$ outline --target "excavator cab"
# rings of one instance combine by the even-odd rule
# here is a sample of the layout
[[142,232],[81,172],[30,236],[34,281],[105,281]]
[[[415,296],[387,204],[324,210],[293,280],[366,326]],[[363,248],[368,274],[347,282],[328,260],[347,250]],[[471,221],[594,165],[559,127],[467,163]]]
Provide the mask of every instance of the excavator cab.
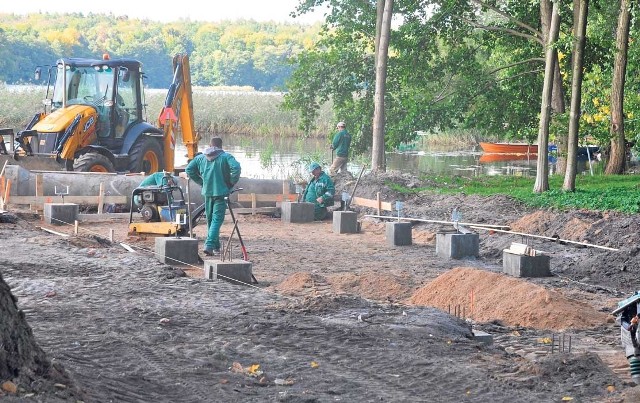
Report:
[[[187,55],[179,54],[173,58],[174,77],[157,126],[148,122],[144,113],[145,102],[144,97],[142,63],[133,59],[110,59],[107,54],[101,59],[67,58],[60,59],[49,70],[44,112],[36,114],[26,128],[18,133],[16,140],[18,145],[16,156],[41,157],[57,166],[49,169],[63,169],[77,171],[110,172],[139,172],[152,173],[164,170],[174,171],[175,136],[179,126],[191,160],[195,155],[199,138],[193,128],[193,111],[189,64]],[[35,71],[37,79],[42,74],[40,68]]]

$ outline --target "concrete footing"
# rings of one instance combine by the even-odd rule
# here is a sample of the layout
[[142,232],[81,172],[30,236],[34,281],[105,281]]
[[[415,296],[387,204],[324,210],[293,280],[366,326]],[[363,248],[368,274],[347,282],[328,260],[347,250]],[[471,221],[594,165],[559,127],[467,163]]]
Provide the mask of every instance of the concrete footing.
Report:
[[46,223],[54,225],[59,225],[74,224],[78,218],[79,210],[78,204],[72,203],[44,203],[44,218]]
[[358,228],[357,213],[352,211],[333,211],[333,232],[338,234],[353,233],[358,233]]
[[459,259],[472,257],[474,258],[479,256],[479,235],[471,233],[438,233],[436,236],[436,253],[439,257],[446,258]]
[[492,345],[493,343],[493,336],[490,334],[483,331],[473,329],[472,332],[475,340],[482,343],[486,345]]
[[403,246],[412,244],[412,224],[409,222],[387,222],[385,230],[386,240],[389,245],[394,246]]
[[288,223],[305,223],[314,221],[314,204],[306,202],[283,202],[281,206],[281,221]]
[[199,263],[198,250],[198,240],[190,238],[162,237],[155,237],[155,254],[162,263],[183,265],[188,264],[195,264]]
[[550,257],[546,255],[541,255],[531,256],[512,253],[504,249],[503,254],[503,272],[516,277],[546,277],[551,276],[550,267]]
[[221,261],[219,260],[204,260],[204,278],[209,280],[220,279],[228,281],[235,284],[243,285],[252,284],[253,282],[252,269],[252,263],[242,260]]

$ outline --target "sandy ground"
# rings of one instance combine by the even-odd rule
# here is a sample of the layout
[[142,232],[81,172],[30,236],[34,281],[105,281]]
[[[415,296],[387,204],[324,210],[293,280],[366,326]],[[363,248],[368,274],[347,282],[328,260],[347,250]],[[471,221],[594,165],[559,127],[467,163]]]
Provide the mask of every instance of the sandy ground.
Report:
[[[239,225],[258,284],[242,286],[202,279],[202,267],[161,264],[153,253],[153,237],[127,237],[127,221],[83,224],[79,235],[64,237],[43,231],[42,227],[72,235],[71,227],[49,227],[30,213],[7,216],[0,225],[0,271],[43,352],[69,379],[53,382],[50,376],[26,371],[4,380],[17,385],[17,392],[0,389],[6,400],[183,402],[254,401],[320,402],[339,401],[537,402],[546,401],[607,402],[639,401],[640,395],[630,379],[628,365],[619,344],[619,331],[609,313],[636,289],[638,217],[578,212],[529,211],[506,197],[481,198],[470,196],[398,195],[384,189],[384,177],[362,182],[362,197],[381,190],[386,200],[403,199],[407,216],[438,220],[448,220],[454,207],[463,213],[462,221],[509,225],[515,230],[616,248],[616,252],[558,242],[528,240],[531,246],[552,256],[552,278],[518,279],[502,274],[502,250],[523,237],[480,231],[480,257],[460,260],[438,258],[435,251],[435,234],[450,227],[426,223],[414,225],[412,246],[394,247],[386,243],[384,222],[363,216],[373,211],[358,210],[363,231],[357,234],[334,234],[331,221],[290,225],[275,217],[241,215]],[[490,332],[494,341],[490,346],[474,338],[471,330]],[[228,221],[222,229],[223,239],[232,231]],[[115,243],[108,242],[109,229],[114,229]],[[132,246],[137,252],[128,252],[119,242]],[[196,227],[196,235],[201,238],[205,228]]]

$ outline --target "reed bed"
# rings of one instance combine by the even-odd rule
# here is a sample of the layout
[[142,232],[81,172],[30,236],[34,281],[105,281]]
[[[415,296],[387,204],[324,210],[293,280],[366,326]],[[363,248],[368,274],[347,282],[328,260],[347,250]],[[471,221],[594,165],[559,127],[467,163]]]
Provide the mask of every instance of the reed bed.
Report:
[[[196,131],[202,134],[218,134],[233,135],[238,134],[262,137],[270,136],[293,137],[305,137],[298,128],[299,118],[296,112],[281,109],[284,93],[270,93],[242,90],[222,90],[193,87],[194,120]],[[3,112],[0,118],[0,127],[8,127],[20,130],[30,121],[34,114],[43,111],[42,101],[46,93],[46,88],[41,86],[8,86],[0,83],[0,107]],[[149,89],[145,91],[147,109],[148,120],[154,122],[161,110],[166,96],[167,90]],[[324,137],[333,130],[335,124],[330,104],[321,109],[314,132],[309,133],[309,137]]]

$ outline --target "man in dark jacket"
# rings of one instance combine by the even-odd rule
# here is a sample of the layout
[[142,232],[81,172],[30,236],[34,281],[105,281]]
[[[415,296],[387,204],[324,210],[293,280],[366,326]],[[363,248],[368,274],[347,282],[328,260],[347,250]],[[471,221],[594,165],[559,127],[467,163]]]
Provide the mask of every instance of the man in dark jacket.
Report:
[[205,203],[205,211],[207,219],[207,236],[204,246],[204,254],[210,256],[218,255],[220,251],[220,244],[219,235],[221,226],[223,222],[227,207],[225,199],[240,178],[241,166],[231,154],[225,152],[222,148],[222,139],[218,137],[212,137],[209,147],[205,149],[203,154],[197,155],[187,166],[185,170],[190,179],[202,187],[202,193]]
[[303,195],[303,201],[307,202],[314,203],[314,220],[320,221],[326,218],[328,212],[327,207],[333,205],[334,199],[335,187],[333,182],[329,176],[325,173],[317,162],[312,162],[309,167],[309,171],[313,176],[313,177],[305,189]]
[[337,173],[347,169],[348,156],[351,140],[351,136],[346,129],[346,124],[340,121],[337,125],[338,132],[334,135],[330,148],[335,151],[336,155],[329,170],[329,174],[333,176]]

